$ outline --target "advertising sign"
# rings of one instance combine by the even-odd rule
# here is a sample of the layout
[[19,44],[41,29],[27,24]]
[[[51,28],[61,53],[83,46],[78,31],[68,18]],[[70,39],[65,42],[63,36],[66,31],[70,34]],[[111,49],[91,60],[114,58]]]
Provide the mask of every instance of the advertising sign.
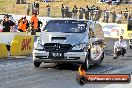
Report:
[[123,38],[127,38],[126,34],[127,32],[127,24],[123,24],[111,23],[100,23],[100,24],[102,27],[104,34],[105,37],[117,38],[121,35],[125,37]]
[[30,35],[16,35],[14,38],[12,43],[11,44],[11,55],[14,56],[23,55],[27,55],[32,53],[34,41],[34,37]]

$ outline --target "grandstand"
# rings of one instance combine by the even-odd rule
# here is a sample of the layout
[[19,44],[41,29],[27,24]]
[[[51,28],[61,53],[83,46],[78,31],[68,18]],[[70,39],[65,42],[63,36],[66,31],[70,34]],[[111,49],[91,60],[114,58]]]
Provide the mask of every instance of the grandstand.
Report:
[[[50,4],[51,8],[51,16],[53,17],[57,17],[61,16],[61,14],[60,9],[63,2],[64,6],[69,6],[71,11],[74,5],[77,5],[77,7],[83,6],[81,7],[86,7],[86,5],[91,6],[93,5],[101,7],[101,9],[106,9],[106,8],[112,11],[116,10],[115,11],[117,12],[126,10],[124,9],[127,8],[128,8],[128,11],[132,12],[132,4],[127,4],[115,5],[111,5],[111,7],[110,9],[110,5],[109,5],[106,3],[100,3],[99,0],[59,0],[59,2],[54,2],[55,1],[53,0],[53,2],[48,2]],[[0,9],[1,7],[0,12],[3,13],[11,13],[24,15],[25,14],[26,16],[26,12],[27,4],[16,4],[16,0],[0,0]],[[40,4],[40,14],[38,15],[42,16],[46,16],[46,8],[45,8],[47,4],[48,3],[43,2],[39,2]],[[35,1],[43,1],[41,0],[27,0],[28,3],[31,3]],[[130,2],[132,2],[132,0],[127,0]],[[31,12],[30,10],[30,14],[31,16]]]

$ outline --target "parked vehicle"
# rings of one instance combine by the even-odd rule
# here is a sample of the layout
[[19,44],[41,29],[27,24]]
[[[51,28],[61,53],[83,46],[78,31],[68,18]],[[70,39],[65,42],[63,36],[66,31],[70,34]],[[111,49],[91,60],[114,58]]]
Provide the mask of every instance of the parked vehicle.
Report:
[[129,40],[129,46],[131,50],[132,48],[132,39]]
[[39,67],[42,62],[47,63],[49,62],[54,63],[82,63],[83,66],[87,69],[89,66],[90,65],[100,64],[102,61],[104,57],[104,50],[105,46],[104,41],[104,34],[101,26],[97,23],[84,20],[67,19],[63,18],[59,18],[57,19],[53,19],[49,21],[48,22],[45,27],[40,36],[37,40],[34,45],[33,56],[34,65],[35,67]]

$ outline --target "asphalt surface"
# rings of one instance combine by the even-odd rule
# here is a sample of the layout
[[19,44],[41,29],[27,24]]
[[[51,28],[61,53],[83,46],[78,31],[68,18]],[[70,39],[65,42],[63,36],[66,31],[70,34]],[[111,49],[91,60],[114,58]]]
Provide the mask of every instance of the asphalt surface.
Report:
[[[11,58],[5,59],[1,59],[0,62],[0,88],[102,88],[109,85],[110,84],[86,84],[83,86],[78,85],[76,81],[76,76],[78,72],[78,68],[79,66],[72,64],[66,64],[58,65],[46,63],[42,63],[40,67],[39,68],[35,68],[32,62],[32,57],[21,57],[23,58],[9,59]],[[124,58],[120,57],[117,59],[112,59],[113,51],[113,46],[116,39],[108,39],[107,37],[106,42],[105,57],[103,62],[101,65],[97,66],[92,66],[85,72],[90,73],[94,73],[94,74],[98,73],[102,73],[102,74],[106,73],[110,73],[114,74],[118,73],[122,74],[127,73],[132,73],[132,50],[128,49],[130,48],[128,46],[127,52]],[[131,86],[130,88],[132,88]]]

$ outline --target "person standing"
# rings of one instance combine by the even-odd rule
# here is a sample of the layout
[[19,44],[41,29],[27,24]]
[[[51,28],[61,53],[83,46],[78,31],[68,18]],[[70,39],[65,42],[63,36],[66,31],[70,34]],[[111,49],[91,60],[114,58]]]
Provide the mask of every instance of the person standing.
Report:
[[65,17],[69,17],[69,6],[66,6],[65,9]]
[[115,23],[116,19],[116,14],[114,10],[112,13],[112,23]]
[[94,15],[95,11],[94,13],[95,9],[95,5],[93,5],[92,7],[91,5],[90,12],[90,20],[94,20]]
[[128,15],[129,13],[127,7],[124,12],[124,21],[127,21],[128,19]]
[[49,4],[45,7],[47,7],[47,17],[50,17],[51,8]]
[[90,10],[88,6],[88,4],[85,9],[85,19],[88,20],[89,20],[90,16],[89,18],[90,14]]
[[64,13],[65,15],[65,9],[63,5],[63,3],[61,9],[62,18],[66,17],[65,16]]
[[27,15],[29,15],[31,7],[30,4],[27,4]]
[[122,18],[122,13],[120,11],[117,15],[117,23],[121,24]]
[[43,24],[42,21],[38,20],[38,30],[35,32],[41,32],[41,28]]
[[7,15],[5,15],[4,18],[3,22],[2,20],[3,26],[3,32],[10,32],[11,30],[15,25],[15,23],[13,21],[9,20],[9,16]]
[[77,5],[75,5],[72,11],[72,15],[73,14],[72,18],[77,19],[77,15],[78,9],[76,6]]
[[101,19],[101,15],[102,11],[101,13],[100,7],[97,6],[96,8],[95,21],[99,21],[100,17]]
[[79,19],[83,19],[83,9],[84,8],[80,7],[79,12]]
[[29,24],[27,18],[26,20],[26,15],[24,18],[20,19],[18,27],[18,30],[21,32],[27,32],[28,27],[29,29]]
[[0,21],[0,32],[3,32],[3,28],[2,21]]
[[75,16],[75,9],[73,7],[72,12],[72,17],[74,20]]
[[31,35],[36,35],[36,31],[38,30],[38,24],[37,11],[35,9],[31,18],[31,22],[30,20],[31,24],[31,28],[32,27],[31,31]]
[[108,23],[109,17],[109,13],[107,9],[105,10],[104,11],[104,18],[103,22],[104,22]]

